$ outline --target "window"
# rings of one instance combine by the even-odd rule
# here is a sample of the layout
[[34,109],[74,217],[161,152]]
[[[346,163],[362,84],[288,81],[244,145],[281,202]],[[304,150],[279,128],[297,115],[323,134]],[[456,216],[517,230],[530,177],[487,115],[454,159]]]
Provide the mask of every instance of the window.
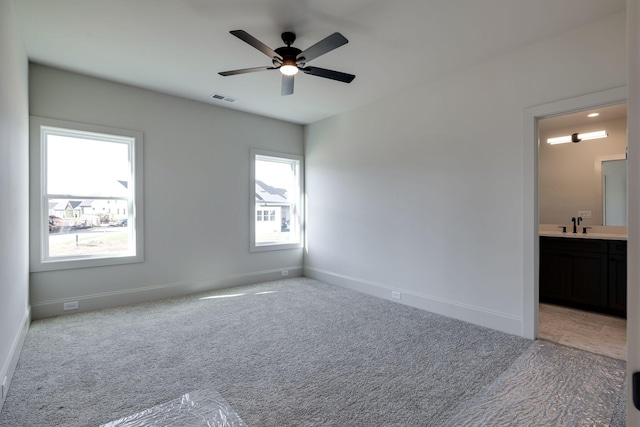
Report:
[[251,251],[259,251],[298,248],[302,246],[302,206],[301,202],[303,183],[303,160],[301,156],[252,149],[250,178],[251,186],[251,208],[254,213],[250,225]]
[[31,207],[31,270],[39,271],[109,265],[143,261],[142,192],[142,134],[138,132],[106,128],[89,125],[35,117],[31,117]]
[[259,221],[268,221],[275,222],[276,220],[276,216],[278,211],[272,209],[270,210],[262,210],[258,209],[256,212],[256,220]]

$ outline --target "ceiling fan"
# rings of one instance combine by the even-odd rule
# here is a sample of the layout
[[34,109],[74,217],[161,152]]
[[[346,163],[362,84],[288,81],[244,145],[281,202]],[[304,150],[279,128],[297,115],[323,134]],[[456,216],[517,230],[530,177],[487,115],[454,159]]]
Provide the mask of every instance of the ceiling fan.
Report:
[[355,75],[317,67],[306,66],[306,63],[349,42],[344,36],[336,32],[303,51],[291,46],[296,39],[296,35],[291,32],[283,32],[281,37],[286,46],[280,47],[273,50],[243,30],[234,30],[230,33],[257,49],[272,59],[273,66],[248,68],[222,72],[218,73],[223,76],[228,76],[270,70],[280,70],[282,76],[281,95],[292,95],[294,90],[294,76],[300,71],[307,74],[330,79],[346,83],[350,83],[354,79]]

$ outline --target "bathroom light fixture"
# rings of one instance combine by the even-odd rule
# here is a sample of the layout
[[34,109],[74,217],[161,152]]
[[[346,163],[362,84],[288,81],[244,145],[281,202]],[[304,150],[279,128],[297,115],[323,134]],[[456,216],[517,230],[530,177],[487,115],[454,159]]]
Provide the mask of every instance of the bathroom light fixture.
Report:
[[575,133],[571,135],[551,138],[547,139],[547,143],[551,145],[573,142],[576,143],[582,141],[595,139],[604,138],[608,137],[608,134],[605,130],[599,131],[579,134]]

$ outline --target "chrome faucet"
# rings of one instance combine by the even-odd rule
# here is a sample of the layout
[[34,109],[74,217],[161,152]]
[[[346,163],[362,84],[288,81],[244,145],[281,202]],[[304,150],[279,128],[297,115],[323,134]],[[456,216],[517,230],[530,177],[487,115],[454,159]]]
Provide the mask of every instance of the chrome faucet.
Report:
[[573,223],[573,234],[577,234],[577,225],[581,225],[580,224],[582,220],[582,217],[572,217],[571,219]]

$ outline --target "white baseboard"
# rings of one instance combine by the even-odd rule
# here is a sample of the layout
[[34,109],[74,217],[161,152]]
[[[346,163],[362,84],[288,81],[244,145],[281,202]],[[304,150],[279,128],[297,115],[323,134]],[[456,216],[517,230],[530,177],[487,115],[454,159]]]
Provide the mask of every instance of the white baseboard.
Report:
[[[311,267],[305,267],[303,271],[304,276],[317,279],[335,285],[343,287],[367,294],[446,316],[522,337],[523,331],[523,318],[519,317],[445,299],[400,288],[392,287],[386,285]],[[400,292],[400,299],[392,298],[392,291]]]
[[[302,276],[302,266],[296,266],[228,276],[221,278],[163,284],[125,290],[93,294],[61,299],[32,303],[31,308],[31,315],[34,320],[81,312],[90,311],[121,306],[149,301],[182,296],[202,292],[282,279],[287,277],[282,277],[281,272],[288,269],[288,277]],[[63,306],[65,302],[77,301],[79,306],[77,310],[64,311]]]
[[7,378],[5,385],[4,395],[0,395],[0,411],[1,411],[18,361],[26,337],[31,321],[31,312],[29,307],[27,307],[21,325],[21,327],[17,332],[12,342],[8,357],[3,363],[2,368],[0,371],[0,385],[5,378]]

